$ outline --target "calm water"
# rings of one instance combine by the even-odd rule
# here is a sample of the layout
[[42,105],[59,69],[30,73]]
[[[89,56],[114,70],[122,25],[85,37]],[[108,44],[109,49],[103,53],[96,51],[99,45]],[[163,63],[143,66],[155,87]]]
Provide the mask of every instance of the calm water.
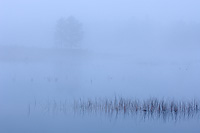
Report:
[[47,112],[46,110],[32,109],[31,114],[27,115],[13,114],[5,115],[1,116],[1,122],[0,120],[1,126],[0,131],[8,133],[17,133],[15,132],[25,133],[29,132],[33,133],[37,132],[38,133],[48,132],[49,133],[55,133],[60,132],[58,133],[72,132],[76,133],[91,132],[118,132],[116,133],[125,132],[139,132],[143,133],[150,132],[160,132],[169,133],[167,132],[199,133],[200,130],[199,125],[200,121],[199,120],[199,115],[192,117],[187,117],[179,116],[179,118],[175,119],[171,116],[165,116],[168,118],[153,116],[155,117],[149,116],[147,113],[146,115],[138,113],[139,114],[126,114],[128,115],[121,114],[115,115],[117,114],[93,113],[85,112],[83,113],[79,112],[75,112],[68,110],[64,113],[59,112],[58,110],[53,112]]
[[[190,133],[188,132],[200,133],[200,128],[199,115],[197,114],[189,117],[180,115],[176,117],[171,115],[162,116],[139,113],[135,114],[108,114],[104,112],[85,112],[73,110],[73,100],[81,98],[110,97],[117,95],[125,97],[135,97],[140,99],[144,99],[149,97],[168,98],[173,98],[179,100],[186,100],[194,98],[199,99],[198,91],[200,86],[199,80],[200,70],[199,72],[200,62],[191,59],[193,57],[187,59],[177,58],[172,59],[155,57],[142,57],[138,58],[133,55],[107,54],[101,54],[83,51],[68,52],[64,51],[52,51],[45,54],[38,53],[34,53],[23,55],[15,55],[12,57],[5,56],[1,53],[0,70],[0,132],[9,133],[17,133],[15,132],[25,133],[29,132],[36,133],[42,133],[47,132],[51,133],[82,132],[145,132],[167,132],[175,132]],[[54,102],[55,100],[57,104],[65,102],[65,111],[59,111],[58,107],[50,111],[48,109],[48,104]]]

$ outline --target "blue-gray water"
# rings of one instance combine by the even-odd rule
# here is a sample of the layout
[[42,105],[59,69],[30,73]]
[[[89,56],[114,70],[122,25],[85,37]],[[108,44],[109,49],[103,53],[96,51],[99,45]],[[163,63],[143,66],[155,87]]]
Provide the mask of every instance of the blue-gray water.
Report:
[[[200,64],[197,57],[192,56],[185,58],[181,57],[167,58],[162,58],[155,56],[137,57],[133,54],[125,54],[109,53],[93,52],[88,50],[76,49],[72,50],[66,49],[28,49],[18,47],[19,51],[15,48],[12,55],[5,57],[4,48],[1,52],[0,73],[0,132],[11,133],[19,132],[24,133],[31,132],[36,133],[50,132],[48,133],[81,132],[167,132],[180,132],[184,133],[191,132],[199,132],[199,115],[187,117],[178,116],[176,120],[170,116],[164,121],[163,118],[151,117],[147,115],[135,114],[123,115],[125,114],[111,115],[103,113],[77,112],[73,111],[73,100],[81,98],[83,99],[100,97],[105,98],[119,96],[143,99],[151,97],[164,98],[171,98],[177,100],[189,100],[194,98],[199,99],[199,89],[200,85],[198,81],[200,72],[199,69]],[[59,111],[59,106],[52,111],[48,111],[48,104],[53,102],[59,104],[60,102],[65,103],[65,111]]]

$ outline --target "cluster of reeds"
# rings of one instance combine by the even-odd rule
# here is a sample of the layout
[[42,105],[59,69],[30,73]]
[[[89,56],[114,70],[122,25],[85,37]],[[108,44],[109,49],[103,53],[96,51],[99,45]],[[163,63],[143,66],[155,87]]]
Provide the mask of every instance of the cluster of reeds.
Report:
[[79,99],[81,100],[74,101],[74,111],[81,111],[94,112],[98,112],[111,113],[109,114],[115,113],[119,113],[128,114],[136,112],[151,113],[151,114],[170,113],[176,114],[181,113],[187,115],[189,115],[200,112],[200,105],[198,101],[197,100],[183,101],[179,101],[162,99],[160,100],[156,98],[151,98],[142,101],[137,99],[127,99],[120,97],[119,98],[115,97],[114,99],[106,99],[108,98],[102,99],[98,99],[90,100],[92,99],[85,100]]
[[192,99],[194,100],[178,101],[170,99],[165,99],[151,98],[144,100],[135,99],[131,98],[115,97],[113,99],[103,98],[99,98],[83,100],[83,99],[76,100],[72,103],[68,101],[63,101],[49,100],[46,102],[36,102],[36,100],[33,104],[29,104],[28,109],[28,115],[32,115],[35,113],[33,112],[41,111],[41,109],[44,114],[58,114],[62,113],[67,114],[71,112],[71,110],[75,114],[81,114],[85,115],[86,113],[91,114],[102,114],[109,115],[109,117],[115,116],[115,117],[127,115],[129,116],[130,115],[146,119],[147,118],[155,119],[156,118],[160,118],[164,120],[169,119],[178,120],[176,119],[189,118],[200,118],[200,103],[198,100]]

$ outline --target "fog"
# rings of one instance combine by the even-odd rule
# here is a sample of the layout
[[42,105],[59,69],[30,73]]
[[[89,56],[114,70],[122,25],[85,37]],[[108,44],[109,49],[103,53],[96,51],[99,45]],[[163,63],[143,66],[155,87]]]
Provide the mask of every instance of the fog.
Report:
[[[5,1],[1,0],[1,15],[0,13],[1,20],[1,44],[8,45],[23,45],[27,46],[50,47],[54,47],[54,38],[53,33],[55,29],[56,21],[61,17],[67,17],[71,15],[75,16],[78,19],[84,24],[85,38],[84,44],[87,43],[96,37],[101,36],[101,39],[105,39],[105,33],[110,33],[114,40],[116,39],[113,34],[119,32],[118,34],[124,34],[122,33],[132,34],[128,32],[135,32],[139,31],[140,35],[139,39],[145,35],[154,40],[160,40],[160,36],[161,32],[166,40],[170,35],[174,36],[181,33],[186,36],[189,34],[194,36],[198,34],[199,22],[199,1],[195,0],[190,1],[184,0],[166,1],[168,0],[160,1],[156,0],[148,1],[135,0],[115,1],[95,1],[89,0],[83,1],[79,0],[69,1],[60,0],[56,1],[48,1],[44,0],[40,1],[22,1],[24,0],[16,1]],[[90,44],[95,47],[100,44]],[[190,33],[182,33],[183,31],[187,32],[189,29]],[[101,47],[105,47],[102,43]],[[106,48],[109,45],[105,44]],[[153,37],[149,36],[153,34]]]
[[150,97],[184,99],[199,98],[200,52],[200,0],[194,0],[132,0],[58,0],[54,1],[42,0],[0,0],[0,108],[2,108],[0,114],[22,114],[27,111],[27,105],[35,101],[60,100],[66,99],[70,101],[80,98],[112,97],[116,96],[133,97],[141,99]]

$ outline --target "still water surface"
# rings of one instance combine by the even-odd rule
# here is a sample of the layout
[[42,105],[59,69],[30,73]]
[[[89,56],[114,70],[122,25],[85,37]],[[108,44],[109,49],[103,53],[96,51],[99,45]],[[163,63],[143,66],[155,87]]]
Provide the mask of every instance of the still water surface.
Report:
[[[199,72],[200,63],[194,60],[188,58],[183,60],[175,58],[171,59],[165,58],[161,59],[158,57],[142,57],[139,59],[133,55],[100,54],[89,52],[78,51],[72,52],[60,51],[51,51],[46,53],[51,53],[46,57],[40,53],[27,54],[26,56],[20,55],[20,57],[8,57],[1,54],[0,71],[0,132],[5,133],[62,133],[71,132],[75,133],[92,132],[112,132],[117,133],[125,132],[158,133],[162,132],[200,133],[199,113],[189,117],[181,115],[174,116],[170,114],[161,116],[155,115],[145,114],[141,112],[130,114],[108,114],[104,112],[90,112],[74,111],[73,104],[74,99],[84,98],[109,97],[119,96],[143,99],[151,97],[164,98],[173,98],[178,100],[199,99],[199,89],[200,85],[199,80],[200,70]],[[61,111],[47,111],[46,105],[48,105],[49,101],[66,102],[66,108],[65,112]]]

